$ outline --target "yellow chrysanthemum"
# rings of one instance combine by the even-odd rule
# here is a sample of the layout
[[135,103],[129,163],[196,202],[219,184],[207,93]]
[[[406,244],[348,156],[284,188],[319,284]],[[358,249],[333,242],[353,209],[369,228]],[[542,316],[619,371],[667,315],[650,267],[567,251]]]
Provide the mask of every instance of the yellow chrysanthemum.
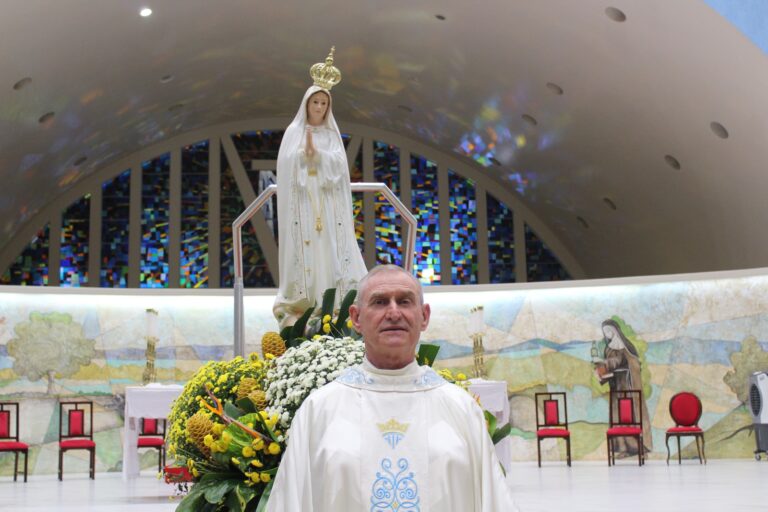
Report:
[[331,330],[331,326],[329,323],[325,323],[322,327],[322,331],[326,334],[329,334]]
[[281,448],[279,444],[273,442],[269,445],[268,449],[269,453],[273,455],[277,455],[281,452]]
[[254,456],[255,454],[254,450],[249,446],[244,446],[246,447],[243,447],[241,452],[244,457],[250,458]]
[[326,314],[322,319],[322,323],[329,323],[331,320],[331,316],[328,314]]
[[351,328],[350,329],[353,327],[353,323],[351,319],[348,319],[346,323],[347,328]]
[[261,473],[260,477],[262,482],[264,483],[268,483],[271,479],[271,477],[269,474],[265,473]]
[[254,459],[249,463],[255,467],[259,468],[263,467],[263,463],[259,460],[258,459]]
[[458,380],[467,380],[467,376],[463,373],[458,373],[456,377],[457,377]]

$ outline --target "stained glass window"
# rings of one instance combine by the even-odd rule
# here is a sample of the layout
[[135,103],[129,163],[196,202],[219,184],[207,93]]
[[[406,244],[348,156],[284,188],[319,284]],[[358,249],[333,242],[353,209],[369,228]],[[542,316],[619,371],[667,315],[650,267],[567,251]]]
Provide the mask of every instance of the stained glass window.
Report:
[[276,160],[283,134],[283,130],[277,131],[266,130],[262,131],[249,131],[235,134],[231,137],[246,170],[251,168],[251,160]]
[[491,283],[502,283],[515,282],[515,248],[513,214],[511,209],[491,195],[487,193],[486,202],[488,235],[489,279]]
[[[234,283],[234,259],[232,223],[244,211],[245,207],[235,180],[234,175],[223,152],[221,158],[221,259],[221,287],[232,287]],[[243,274],[245,287],[271,287],[275,286],[251,223],[244,224],[242,229],[243,259]]]
[[142,163],[142,170],[141,253],[139,278],[141,288],[157,288],[168,287],[168,241],[170,208],[169,199],[170,169],[170,152]]
[[40,229],[24,250],[8,268],[0,281],[4,284],[13,285],[21,285],[44,286],[48,285],[49,275],[48,257],[49,255],[49,224]]
[[477,229],[475,186],[474,182],[460,176],[449,168],[448,173],[449,182],[450,238],[452,264],[451,269],[451,284],[476,284],[478,280]]
[[60,258],[60,287],[77,287],[87,284],[88,278],[89,231],[90,223],[90,195],[86,195],[72,204],[63,212],[62,222]]
[[[375,198],[375,233],[376,259],[378,264],[388,263],[402,265],[402,258],[401,219],[392,205],[381,195],[377,194]],[[400,194],[400,172],[399,167],[400,153],[397,147],[378,141],[374,141],[374,181],[386,184],[396,196]]]
[[552,281],[571,280],[570,276],[554,254],[530,227],[526,223],[525,228],[525,232],[527,276],[529,282],[544,281]]
[[[353,215],[354,219],[356,238],[361,252],[364,252],[364,218],[363,203],[364,193],[360,192],[352,192]],[[350,180],[352,183],[357,182],[363,182],[362,146],[361,146],[354,161],[350,171]]]
[[209,161],[209,141],[204,141],[182,148],[181,225],[180,286],[184,288],[199,288],[208,286],[208,241],[209,185],[208,179]]
[[438,164],[423,157],[411,155],[411,164],[412,209],[417,220],[416,257],[415,265],[416,277],[424,284],[439,284],[441,280],[438,185],[437,180]]
[[130,170],[126,170],[116,177],[102,184],[102,211],[100,287],[127,287],[129,241],[128,235],[129,224]]

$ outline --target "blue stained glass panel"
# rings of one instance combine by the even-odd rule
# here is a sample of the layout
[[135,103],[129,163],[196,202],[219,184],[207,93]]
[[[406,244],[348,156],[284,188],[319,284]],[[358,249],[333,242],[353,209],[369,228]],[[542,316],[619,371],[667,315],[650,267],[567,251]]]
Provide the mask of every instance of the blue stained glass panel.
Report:
[[[376,194],[375,199],[375,234],[376,260],[378,264],[391,264],[402,265],[401,219],[392,205],[381,195]],[[374,140],[374,181],[386,184],[396,196],[400,194],[400,152],[398,147]]]
[[[361,253],[364,252],[364,213],[363,209],[364,199],[364,194],[361,192],[352,192],[352,199],[353,213],[356,238]],[[361,146],[353,163],[350,170],[350,179],[351,183],[359,182],[363,182],[362,146]]]
[[181,225],[180,284],[181,288],[203,288],[208,287],[208,225],[209,201],[209,182],[208,178],[209,162],[209,141],[203,141],[182,148]]
[[8,268],[0,280],[1,284],[13,285],[36,286],[47,286],[49,278],[49,225],[46,224],[42,229],[40,229],[23,251]]
[[144,288],[159,288],[168,287],[168,243],[170,204],[170,152],[142,163],[141,232],[141,253],[139,279],[139,287]]
[[414,268],[418,279],[424,284],[440,284],[441,279],[438,187],[437,164],[423,157],[411,155],[411,166],[412,210],[417,220],[416,257]]
[[129,228],[130,170],[126,170],[116,177],[102,184],[102,210],[100,286],[122,288],[127,287],[129,240],[128,236]]
[[[233,287],[235,278],[232,222],[244,211],[245,206],[236,183],[233,172],[229,166],[225,156],[222,151],[221,160],[221,226],[221,287]],[[243,259],[243,275],[245,287],[274,287],[274,281],[267,265],[251,223],[244,224],[242,229]]]
[[504,283],[515,282],[515,249],[513,212],[503,203],[487,193],[486,201],[488,236],[489,268],[489,279],[491,283]]
[[60,260],[60,287],[78,287],[88,283],[89,230],[90,224],[90,195],[86,195],[72,204],[63,212],[62,221]]
[[478,279],[477,230],[477,222],[475,188],[474,182],[459,175],[448,169],[449,187],[450,235],[451,257],[452,261],[451,272],[451,284],[476,284]]
[[554,281],[571,280],[570,276],[554,254],[549,248],[526,223],[525,231],[527,278],[529,282],[546,281]]

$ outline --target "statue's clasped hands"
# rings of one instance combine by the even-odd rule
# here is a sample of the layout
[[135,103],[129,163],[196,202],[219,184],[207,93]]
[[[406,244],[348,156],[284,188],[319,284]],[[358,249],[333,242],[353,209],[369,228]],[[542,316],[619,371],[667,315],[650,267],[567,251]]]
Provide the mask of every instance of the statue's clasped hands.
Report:
[[315,150],[312,137],[312,127],[307,125],[306,130],[306,137],[305,154],[307,158],[312,159],[315,155]]

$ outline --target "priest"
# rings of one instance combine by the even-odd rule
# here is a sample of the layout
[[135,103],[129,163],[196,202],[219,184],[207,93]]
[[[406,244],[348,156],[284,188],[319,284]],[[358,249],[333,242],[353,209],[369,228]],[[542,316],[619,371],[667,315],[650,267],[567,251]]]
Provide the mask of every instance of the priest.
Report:
[[356,512],[360,511],[491,512],[516,510],[486,427],[481,409],[466,391],[445,381],[430,368],[417,365],[414,358],[415,348],[429,321],[431,307],[424,303],[420,284],[411,274],[397,266],[385,265],[374,268],[360,281],[357,301],[349,310],[354,327],[363,335],[367,356],[362,364],[348,369],[335,380],[309,396],[295,415],[289,435],[288,447],[280,466],[267,508],[271,512]]

